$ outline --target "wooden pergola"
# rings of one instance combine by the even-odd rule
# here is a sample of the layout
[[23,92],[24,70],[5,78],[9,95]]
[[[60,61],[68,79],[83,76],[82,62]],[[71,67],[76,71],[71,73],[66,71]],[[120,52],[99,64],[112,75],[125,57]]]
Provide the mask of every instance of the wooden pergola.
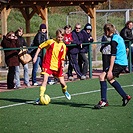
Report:
[[[91,19],[92,28],[93,26],[92,35],[93,37],[96,42],[96,11],[95,7],[100,3],[103,3],[107,1],[108,0],[0,0],[0,6],[1,20],[1,24],[2,32],[0,36],[1,37],[4,35],[6,35],[8,26],[7,23],[7,19],[9,15],[12,8],[16,8],[17,9],[21,12],[23,17],[24,17],[26,25],[26,32],[25,36],[27,40],[27,43],[30,44],[30,37],[34,35],[31,33],[30,32],[30,21],[31,19],[34,15],[36,12],[42,19],[42,23],[45,23],[47,26],[48,28],[48,10],[47,12],[48,7],[67,6],[80,6],[87,15],[88,13],[88,17],[89,15]],[[1,56],[0,59],[0,64],[4,64],[2,62]],[[1,55],[1,51],[0,50],[0,55]],[[94,46],[93,49],[95,49]]]
[[[2,33],[0,34],[5,35],[7,32],[7,19],[9,15],[12,8],[17,8],[22,14],[25,20],[26,24],[26,33],[30,33],[30,20],[36,12],[42,19],[42,22],[46,24],[48,28],[48,22],[47,13],[48,15],[47,8],[49,7],[66,6],[80,6],[87,15],[88,13],[88,17],[89,15],[91,19],[91,23],[93,28],[92,33],[92,37],[93,35],[94,40],[96,40],[96,15],[95,6],[99,4],[97,3],[102,3],[108,1],[106,0],[0,0],[0,5],[1,17],[1,21]],[[28,43],[30,41],[28,37],[27,40]]]

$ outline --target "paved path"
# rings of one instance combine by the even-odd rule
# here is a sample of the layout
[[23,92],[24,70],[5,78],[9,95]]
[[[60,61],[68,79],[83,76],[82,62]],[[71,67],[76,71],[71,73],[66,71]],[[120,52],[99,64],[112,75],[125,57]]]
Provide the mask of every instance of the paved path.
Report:
[[[0,83],[0,92],[9,91],[11,91],[15,89],[8,90],[7,87],[6,80],[1,80]],[[93,70],[92,74],[92,78],[98,78],[99,74],[103,71],[101,70]],[[2,75],[6,77],[7,73],[7,69],[3,68],[3,70],[1,67],[0,72],[1,77]],[[43,77],[39,76],[37,77],[37,81],[40,85],[42,83],[43,79]],[[19,89],[22,89],[27,88],[27,86],[24,85],[23,80],[22,78],[21,80],[21,84],[22,88]],[[78,76],[74,73],[73,72],[74,78],[75,79],[74,82],[75,81],[80,80],[76,77]],[[67,77],[67,74],[65,74],[65,81],[68,82],[73,82],[71,81],[69,81]],[[22,67],[21,69],[21,73],[23,73]],[[31,86],[32,87],[28,87],[29,88],[32,88],[36,86]],[[30,80],[30,84],[32,84],[31,79]],[[31,69],[28,70],[31,72]],[[88,79],[90,78],[86,79],[86,80],[90,80]],[[89,76],[89,72],[88,75],[86,76]]]

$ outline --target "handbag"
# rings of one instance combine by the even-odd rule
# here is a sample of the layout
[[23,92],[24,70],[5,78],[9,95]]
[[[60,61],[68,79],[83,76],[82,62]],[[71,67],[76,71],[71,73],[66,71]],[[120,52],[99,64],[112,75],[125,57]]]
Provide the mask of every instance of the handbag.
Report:
[[20,52],[18,54],[20,61],[23,65],[29,63],[32,59],[31,55],[27,53],[27,49],[24,49],[20,50]]

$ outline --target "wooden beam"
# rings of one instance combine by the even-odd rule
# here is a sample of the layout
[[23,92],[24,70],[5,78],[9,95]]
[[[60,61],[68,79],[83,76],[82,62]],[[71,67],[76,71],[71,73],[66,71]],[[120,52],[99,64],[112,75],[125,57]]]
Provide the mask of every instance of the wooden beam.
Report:
[[[1,26],[2,32],[2,36],[7,34],[7,19],[10,13],[11,9],[12,8],[8,8],[7,10],[6,6],[2,8],[4,9],[1,11]],[[0,59],[0,66],[7,66],[5,65],[4,52],[2,51],[0,51],[0,56],[1,54]]]
[[8,8],[8,10],[5,6],[1,12],[1,25],[2,31],[2,35],[6,35],[7,33],[7,19],[10,13],[11,9],[12,8]]
[[37,10],[37,14],[42,18],[42,23],[46,24],[47,30],[47,37],[48,35],[48,13],[47,8],[46,8],[43,6],[36,6]]

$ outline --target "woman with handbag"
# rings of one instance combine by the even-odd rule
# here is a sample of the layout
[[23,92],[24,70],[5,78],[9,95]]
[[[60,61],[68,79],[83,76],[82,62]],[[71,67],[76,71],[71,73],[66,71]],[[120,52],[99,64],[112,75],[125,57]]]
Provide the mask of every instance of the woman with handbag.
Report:
[[[19,47],[23,47],[21,48],[26,47],[27,47],[27,44],[24,38],[22,37],[23,33],[23,28],[19,27],[21,28],[18,28],[16,32],[15,33],[15,34],[17,37],[19,41]],[[29,76],[29,74],[28,63],[24,64],[26,63],[21,62],[21,59],[20,62],[22,64],[24,71],[24,84],[28,87],[30,87]],[[21,87],[20,80],[20,66],[16,66],[15,69],[15,88],[18,89]],[[26,50],[25,48],[24,51]]]
[[[19,66],[18,50],[4,50],[5,56],[5,61],[8,67],[7,82],[7,89],[14,89],[14,80],[15,70],[15,66]],[[4,35],[3,37],[3,41],[2,39],[1,46],[4,48],[15,48],[19,47],[19,43],[17,37],[16,37],[14,32],[12,31],[8,32],[5,37]]]

